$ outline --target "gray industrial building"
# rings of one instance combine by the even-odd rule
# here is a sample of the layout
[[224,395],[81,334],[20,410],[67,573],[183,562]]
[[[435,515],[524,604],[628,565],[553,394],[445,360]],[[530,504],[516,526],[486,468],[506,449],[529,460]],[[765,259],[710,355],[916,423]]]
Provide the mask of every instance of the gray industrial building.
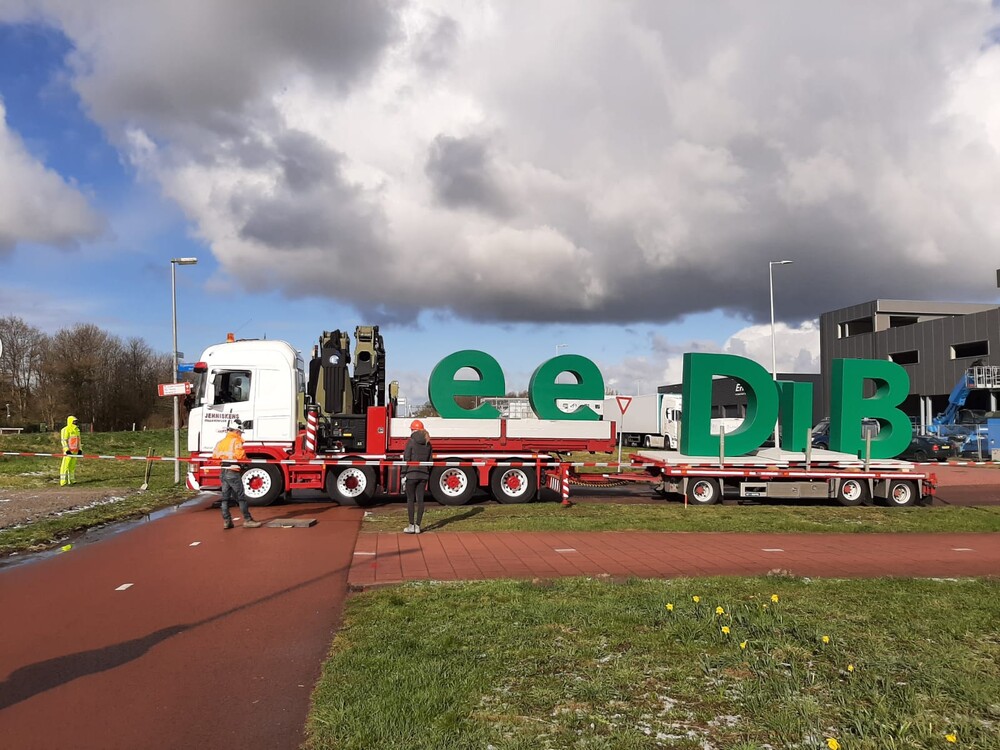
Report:
[[[902,365],[910,377],[910,395],[901,406],[918,428],[922,428],[947,407],[949,395],[966,371],[975,365],[987,367],[1000,366],[1000,308],[996,305],[896,300],[874,300],[822,314],[820,320],[823,415],[828,416],[828,395],[831,391],[832,360],[845,358],[886,359]],[[971,390],[964,408],[997,411],[997,392],[995,388],[982,387]]]

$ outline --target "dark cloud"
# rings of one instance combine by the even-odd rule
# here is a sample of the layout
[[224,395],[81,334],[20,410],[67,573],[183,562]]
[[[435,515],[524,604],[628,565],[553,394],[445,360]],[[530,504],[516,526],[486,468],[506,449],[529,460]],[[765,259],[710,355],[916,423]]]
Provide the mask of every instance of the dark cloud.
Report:
[[439,134],[430,147],[425,171],[431,182],[435,197],[443,206],[456,209],[469,208],[501,218],[510,215],[512,208],[509,201],[498,184],[487,139],[475,137],[455,138]]

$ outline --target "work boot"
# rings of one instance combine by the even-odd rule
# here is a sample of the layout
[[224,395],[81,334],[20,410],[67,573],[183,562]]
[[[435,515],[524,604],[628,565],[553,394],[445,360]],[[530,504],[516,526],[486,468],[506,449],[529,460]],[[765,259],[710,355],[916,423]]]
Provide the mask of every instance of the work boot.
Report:
[[234,523],[230,520],[224,520],[224,530],[226,530],[234,528]]
[[250,519],[245,519],[243,525],[246,528],[257,528],[262,526],[261,522]]

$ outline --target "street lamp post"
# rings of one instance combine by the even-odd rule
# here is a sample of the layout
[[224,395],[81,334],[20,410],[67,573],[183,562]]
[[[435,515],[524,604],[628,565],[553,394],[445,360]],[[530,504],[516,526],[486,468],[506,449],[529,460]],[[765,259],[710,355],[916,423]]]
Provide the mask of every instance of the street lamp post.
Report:
[[776,381],[776,358],[775,335],[774,301],[773,280],[773,265],[785,265],[790,264],[794,261],[788,260],[782,260],[780,261],[769,261],[769,268],[770,307],[771,323],[772,374],[772,378]]
[[[171,258],[172,313],[172,338],[173,342],[172,351],[172,381],[175,385],[178,381],[178,363],[176,288],[176,265],[192,265],[197,263],[197,258],[185,257],[186,258]],[[174,483],[178,484],[180,480],[179,461],[179,397],[174,394],[173,399],[174,459]]]

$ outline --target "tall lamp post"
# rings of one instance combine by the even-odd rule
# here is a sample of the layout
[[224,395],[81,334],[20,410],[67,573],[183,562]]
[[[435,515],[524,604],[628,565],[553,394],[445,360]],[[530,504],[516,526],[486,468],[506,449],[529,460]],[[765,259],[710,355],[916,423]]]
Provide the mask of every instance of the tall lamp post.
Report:
[[780,261],[769,261],[769,268],[770,307],[771,323],[772,377],[776,381],[776,358],[775,335],[774,301],[773,278],[773,265],[786,265],[794,262],[790,260],[782,260]]
[[[172,330],[173,334],[172,359],[173,366],[172,371],[172,380],[174,384],[178,383],[178,355],[177,330],[176,281],[176,265],[193,265],[197,263],[197,257],[171,258],[172,306]],[[179,397],[174,394],[173,399],[174,459],[174,483],[178,484],[180,480],[179,461]]]

